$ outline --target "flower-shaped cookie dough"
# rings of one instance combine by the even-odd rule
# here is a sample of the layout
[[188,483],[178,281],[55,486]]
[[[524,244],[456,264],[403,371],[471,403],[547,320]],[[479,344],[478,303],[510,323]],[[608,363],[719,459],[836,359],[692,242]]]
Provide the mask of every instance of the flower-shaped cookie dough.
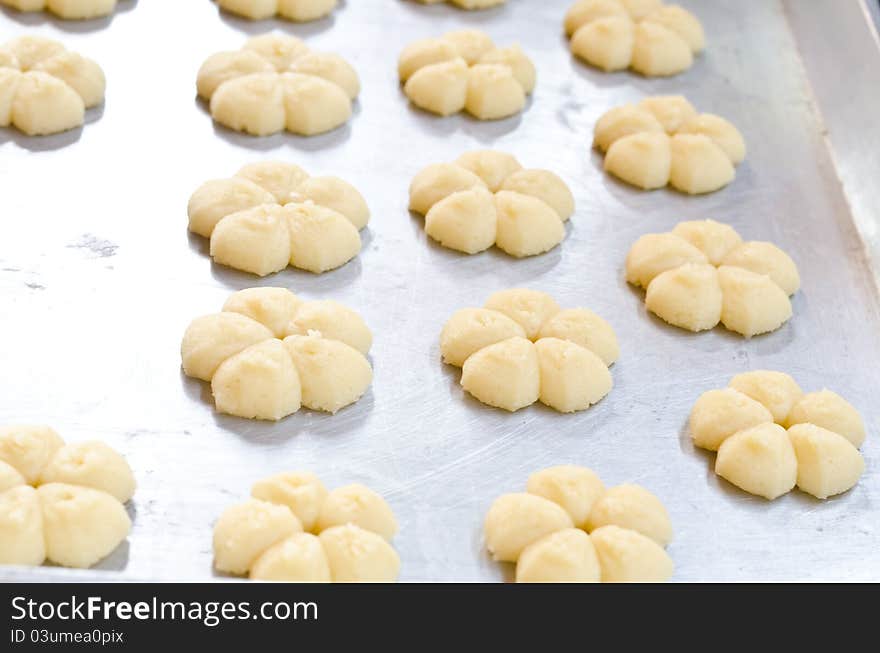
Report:
[[196,318],[185,331],[181,347],[183,372],[188,376],[210,382],[217,410],[231,415],[253,419],[278,420],[298,411],[301,407],[333,413],[359,400],[372,382],[372,369],[366,357],[372,343],[372,334],[358,313],[332,300],[303,301],[287,289],[264,287],[246,289],[230,295],[221,312]]
[[680,222],[671,232],[644,235],[635,242],[626,257],[626,278],[629,283],[646,288],[645,302],[648,310],[672,325],[695,332],[711,329],[719,323],[747,338],[779,329],[793,315],[790,298],[801,286],[797,266],[786,253],[769,242],[757,241],[744,242],[732,227],[712,220]]
[[268,161],[245,165],[234,177],[208,181],[194,192],[188,203],[189,230],[210,240],[210,254],[215,262],[261,276],[277,272],[290,265],[316,274],[337,268],[355,257],[361,249],[360,230],[367,224],[370,215],[365,200],[354,187],[337,177],[311,177],[295,164]]
[[391,509],[380,495],[360,484],[351,484],[329,492],[316,475],[306,472],[280,473],[259,481],[253,485],[250,500],[232,506],[223,513],[215,525],[213,539],[214,565],[217,570],[263,581],[313,582],[395,582],[398,576],[400,560],[390,542],[397,530],[397,524]]
[[398,74],[408,98],[421,109],[444,116],[464,110],[480,120],[492,120],[504,118],[518,113],[524,108],[527,96],[533,91],[536,81],[536,71],[532,62],[517,45],[501,48],[497,47],[488,35],[479,30],[465,29],[447,33],[439,38],[426,38],[411,43],[401,53],[398,63]]
[[329,131],[347,122],[352,112],[352,102],[360,93],[360,83],[356,72],[343,58],[335,54],[313,52],[298,38],[284,35],[266,34],[249,39],[241,50],[221,52],[211,56],[202,64],[197,77],[198,95],[208,101],[213,119],[231,129],[259,136],[272,134],[285,130],[301,135],[313,135]]
[[48,11],[61,19],[70,20],[81,20],[102,17],[111,14],[116,8],[117,0],[0,0],[0,4],[24,12]]
[[583,308],[562,310],[549,294],[527,289],[511,289],[492,294],[483,308],[467,308],[457,311],[444,326],[441,335],[440,348],[444,362],[462,368],[461,386],[481,402],[513,412],[539,401],[561,412],[568,413],[583,410],[596,403],[611,391],[613,382],[608,368],[619,356],[618,340],[611,326],[595,313]]
[[677,190],[689,194],[700,194],[713,192],[729,184],[735,177],[735,167],[745,158],[746,148],[742,135],[730,122],[714,114],[698,114],[692,105],[682,96],[657,96],[645,98],[637,105],[628,104],[609,110],[598,121],[594,129],[594,146],[605,152],[604,169],[621,180],[645,190],[661,188],[668,184]]
[[659,0],[578,0],[567,12],[564,22],[572,53],[591,65],[608,72],[630,68],[645,76],[666,76],[678,74],[691,67],[695,55],[705,48],[705,39],[703,29],[698,19],[679,5],[665,5]]
[[105,76],[98,64],[76,53],[67,51],[60,42],[37,36],[23,36],[8,42],[0,48],[0,127],[13,126],[28,135],[49,135],[78,127],[84,124],[85,110],[103,102],[105,89]]
[[736,375],[726,389],[707,391],[696,401],[690,416],[690,432],[695,446],[716,452],[715,473],[747,492],[772,500],[788,492],[795,487],[820,499],[846,492],[857,483],[864,470],[864,461],[858,449],[866,437],[864,424],[858,411],[838,394],[826,389],[805,394],[790,375],[776,371],[759,370]]
[[529,477],[526,492],[505,494],[494,501],[485,519],[484,532],[486,547],[495,560],[516,563],[516,582],[663,582],[672,576],[673,563],[664,548],[672,538],[672,528],[666,509],[656,496],[638,485],[626,484],[607,489],[597,475],[586,467],[563,465],[537,471]]
[[253,20],[262,20],[277,16],[281,18],[296,22],[307,22],[322,18],[330,14],[338,4],[337,0],[216,0],[219,7],[225,11]]
[[481,150],[465,153],[456,162],[430,165],[418,173],[410,185],[410,210],[425,216],[425,229],[428,235],[443,246],[469,254],[475,254],[495,245],[512,256],[523,257],[544,253],[559,244],[565,236],[564,224],[574,212],[574,199],[567,185],[555,173],[540,169],[524,169],[512,155],[497,151]]
[[65,567],[84,568],[92,566],[111,553],[130,534],[131,522],[123,504],[133,497],[135,481],[130,467],[120,454],[99,440],[66,444],[52,428],[44,426],[0,426],[0,564],[39,566],[46,560]]
[[490,8],[504,4],[507,0],[414,0],[419,3],[427,5],[438,4],[445,2],[458,8],[469,10],[478,10]]

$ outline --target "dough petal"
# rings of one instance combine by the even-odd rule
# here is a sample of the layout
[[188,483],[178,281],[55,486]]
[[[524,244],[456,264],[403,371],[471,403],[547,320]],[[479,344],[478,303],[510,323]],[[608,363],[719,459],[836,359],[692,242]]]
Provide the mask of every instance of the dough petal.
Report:
[[502,312],[484,308],[465,308],[456,312],[443,327],[440,340],[440,349],[445,363],[461,367],[471,355],[489,345],[514,337],[525,337],[525,332],[521,325]]
[[366,392],[372,380],[372,370],[368,361],[360,352],[343,342],[315,336],[294,336],[285,337],[284,344],[298,371],[302,384],[302,404],[308,408],[333,413],[357,401]]
[[688,263],[663,272],[655,277],[648,285],[645,300],[646,308],[670,324],[695,332],[711,329],[717,325],[721,318],[723,298],[717,271],[714,266],[702,263]]
[[566,511],[555,503],[544,498],[526,493],[504,494],[494,501],[486,516],[484,524],[484,535],[487,548],[495,560],[516,562],[526,547],[542,538],[555,532],[573,527],[571,519]]
[[772,500],[790,491],[797,484],[798,464],[794,449],[785,429],[771,422],[767,422],[738,432],[725,439],[718,449],[715,465],[715,473],[747,492]]
[[788,429],[788,435],[792,443],[797,459],[797,485],[801,490],[821,499],[845,492],[855,486],[864,471],[865,466],[863,456],[846,438],[834,432],[812,424],[798,424]]
[[540,369],[537,352],[533,343],[523,338],[515,337],[485,347],[472,355],[464,362],[461,384],[464,389],[480,401],[486,404],[513,412],[530,405],[539,399],[540,391]]
[[596,403],[609,393],[613,384],[610,373],[602,360],[591,351],[572,342],[555,338],[541,338],[535,342],[540,368],[540,401],[560,412],[567,413],[583,410]]
[[532,256],[543,253],[557,246],[565,236],[565,229],[562,221],[557,213],[543,201],[535,197],[512,191],[502,190],[495,194],[495,205],[497,220],[497,228],[496,245],[505,252],[516,257]]
[[484,187],[476,186],[467,190],[459,191],[447,196],[432,206],[425,217],[425,230],[428,235],[445,247],[469,254],[474,254],[485,250],[495,244],[497,231],[497,215],[493,196]]
[[287,351],[279,340],[272,339],[251,346],[223,361],[217,369],[211,381],[212,391],[218,411],[239,417],[276,421],[299,410],[301,401],[301,385],[299,376]]
[[613,525],[608,525],[597,529],[590,534],[600,565],[602,582],[635,582],[642,583],[666,581],[672,576],[674,565],[667,553],[654,541],[638,532]]
[[713,451],[718,449],[725,440],[737,432],[766,423],[772,423],[773,417],[765,406],[746,395],[732,388],[717,390],[711,390],[701,395],[692,409],[689,422],[690,434],[696,446]]
[[131,522],[122,504],[108,493],[94,489],[61,483],[47,483],[37,488],[43,515],[43,531],[46,543],[46,557],[51,561],[68,567],[81,568],[90,567],[111,553],[130,534]]
[[520,556],[516,568],[516,583],[556,583],[560,582],[595,583],[600,582],[601,572],[595,549],[589,536],[581,530],[572,528],[558,531],[545,536],[526,547]]
[[776,330],[792,317],[792,305],[787,295],[770,277],[752,272],[743,268],[724,265],[718,269],[723,295],[723,304],[721,320],[725,327],[748,337]]

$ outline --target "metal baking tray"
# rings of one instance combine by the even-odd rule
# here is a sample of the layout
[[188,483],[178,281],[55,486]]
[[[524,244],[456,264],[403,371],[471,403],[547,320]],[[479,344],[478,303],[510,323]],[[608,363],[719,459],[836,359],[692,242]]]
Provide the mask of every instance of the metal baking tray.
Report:
[[[588,464],[609,484],[639,482],[658,495],[670,511],[676,535],[669,549],[679,581],[879,580],[880,576],[880,405],[877,401],[880,322],[876,279],[871,270],[879,251],[878,122],[867,117],[880,103],[880,49],[862,2],[683,1],[704,23],[710,46],[687,73],[663,80],[597,72],[572,59],[560,29],[569,0],[512,0],[504,7],[475,13],[399,0],[344,1],[331,17],[312,24],[250,23],[223,14],[208,0],[184,2],[124,2],[113,18],[81,24],[0,12],[1,40],[28,32],[49,35],[100,61],[109,77],[107,100],[80,131],[36,140],[3,129],[0,139],[0,423],[47,422],[68,439],[102,438],[126,454],[140,482],[133,504],[134,527],[128,542],[91,572],[44,568],[0,570],[3,580],[211,580],[211,524],[226,506],[247,496],[252,481],[281,470],[312,469],[331,487],[361,481],[386,496],[402,524],[396,540],[404,581],[498,581],[511,578],[511,567],[491,562],[480,541],[484,513],[498,494],[522,489],[530,472],[556,463]],[[217,415],[206,385],[182,376],[178,352],[182,333],[192,317],[217,310],[234,290],[257,285],[283,285],[309,298],[335,298],[361,312],[374,332],[375,381],[365,398],[334,416],[303,411],[275,424]],[[860,409],[867,423],[866,472],[852,492],[821,502],[795,491],[771,503],[736,490],[712,474],[712,457],[692,447],[685,428],[689,410],[700,392],[725,385],[732,374],[756,368],[787,370],[807,389],[834,388]],[[611,394],[593,409],[564,416],[538,405],[510,414],[481,405],[460,390],[458,370],[440,364],[437,339],[443,322],[458,308],[482,304],[491,291],[523,285],[549,292],[564,306],[588,306],[612,322],[623,346]],[[336,174],[358,186],[374,213],[361,255],[337,271],[317,276],[289,269],[264,280],[211,264],[204,241],[186,233],[187,196],[205,179],[231,175],[244,163],[265,158],[292,160],[315,174]],[[746,239],[768,239],[790,252],[804,277],[791,322],[773,334],[746,340],[720,329],[696,336],[665,325],[645,312],[642,296],[622,279],[622,262],[631,243],[643,233],[668,230],[679,220],[700,218],[731,222]],[[407,213],[407,185],[419,168],[477,147],[513,152],[525,165],[550,168],[568,180],[578,206],[563,245],[542,256],[517,261],[493,250],[470,258],[439,247],[426,239],[420,219]],[[215,126],[194,93],[195,72],[205,57],[269,29],[281,29],[354,61],[364,86],[351,123],[331,133],[307,139],[286,134],[254,139]],[[593,123],[610,107],[651,94],[684,93],[700,108],[731,119],[745,135],[750,150],[732,185],[706,197],[686,197],[671,191],[640,192],[608,178],[590,145]],[[442,119],[411,109],[399,89],[395,63],[402,46],[414,39],[465,26],[484,28],[500,45],[518,41],[537,63],[539,86],[523,114],[498,122],[478,122],[463,115]]]

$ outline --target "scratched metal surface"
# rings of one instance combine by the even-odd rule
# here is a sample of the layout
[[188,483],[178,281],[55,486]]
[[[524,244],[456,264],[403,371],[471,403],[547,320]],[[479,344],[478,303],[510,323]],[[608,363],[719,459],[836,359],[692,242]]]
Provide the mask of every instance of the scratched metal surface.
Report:
[[[402,581],[495,581],[509,578],[510,569],[492,562],[481,546],[481,518],[496,495],[521,489],[531,471],[560,462],[590,465],[610,484],[637,481],[659,495],[670,511],[676,535],[670,549],[678,581],[872,580],[880,579],[880,492],[877,381],[880,314],[875,283],[831,158],[784,7],[778,2],[684,2],[699,14],[711,46],[688,73],[669,79],[644,80],[628,73],[603,75],[571,59],[559,27],[568,0],[512,1],[504,8],[471,15],[446,6],[426,7],[399,0],[347,1],[331,18],[306,27],[267,22],[254,25],[221,15],[210,1],[125,3],[113,19],[71,26],[45,18],[0,14],[2,40],[28,31],[49,35],[102,62],[109,80],[106,106],[81,130],[49,139],[28,139],[4,129],[0,136],[0,422],[50,423],[68,439],[103,438],[126,454],[139,480],[129,542],[90,573],[50,569],[0,571],[3,579],[211,579],[211,525],[218,514],[264,475],[288,469],[313,469],[332,487],[358,480],[385,494],[399,518]],[[304,411],[273,425],[215,414],[206,386],[180,374],[179,341],[191,317],[218,310],[230,292],[257,284],[284,285],[309,298],[333,298],[360,310],[375,333],[375,381],[364,399],[334,416]],[[821,503],[795,491],[771,504],[735,490],[711,473],[711,457],[692,448],[684,426],[698,394],[754,367],[786,370],[807,389],[833,388],[858,406],[867,421],[866,473],[854,491]],[[589,306],[613,322],[623,347],[611,395],[589,411],[565,417],[538,405],[512,414],[490,409],[463,395],[458,371],[440,364],[437,340],[443,321],[458,308],[480,304],[494,290],[521,285],[548,291],[564,306]],[[246,162],[272,157],[293,161],[316,174],[336,174],[356,184],[374,212],[360,257],[321,277],[290,270],[262,280],[212,265],[201,240],[187,235],[185,209],[189,193],[207,178],[229,175]],[[640,293],[625,284],[620,268],[630,243],[645,232],[667,230],[679,220],[708,217],[732,223],[747,239],[769,239],[789,251],[800,265],[804,289],[794,297],[794,320],[773,334],[747,341],[719,329],[697,336],[666,326],[646,313]],[[552,168],[569,182],[579,203],[564,244],[544,256],[517,261],[493,251],[468,258],[428,243],[419,220],[407,212],[407,183],[421,167],[481,146],[513,151],[525,165]],[[203,58],[273,26],[307,38],[311,46],[340,52],[356,64],[365,88],[349,125],[312,140],[282,135],[257,140],[215,127],[194,95],[194,75]],[[605,109],[648,94],[683,92],[700,108],[730,117],[745,134],[750,153],[731,186],[705,198],[635,191],[606,177],[589,145],[593,123]],[[538,89],[522,116],[485,124],[461,116],[441,119],[410,109],[398,89],[394,62],[405,42],[465,25],[482,27],[501,44],[519,40],[538,64]]]

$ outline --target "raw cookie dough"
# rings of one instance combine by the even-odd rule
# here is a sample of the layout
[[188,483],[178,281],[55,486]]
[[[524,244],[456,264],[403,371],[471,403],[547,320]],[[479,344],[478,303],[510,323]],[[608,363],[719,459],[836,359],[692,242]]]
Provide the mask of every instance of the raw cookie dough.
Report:
[[330,14],[338,4],[337,0],[216,0],[217,5],[223,10],[251,20],[259,20],[278,17],[295,22],[307,22],[322,18]]
[[315,273],[322,273],[342,266],[358,254],[362,245],[359,232],[369,221],[370,213],[365,200],[355,188],[343,180],[333,176],[311,177],[297,165],[276,161],[265,161],[246,165],[231,178],[210,180],[199,187],[190,198],[187,211],[190,231],[210,239],[210,254],[214,262],[261,276],[279,272],[289,265]]
[[455,7],[466,10],[480,10],[498,6],[504,4],[507,0],[414,0],[420,4],[430,5],[445,2]]
[[722,117],[711,114],[701,114],[682,96],[657,96],[645,98],[637,104],[628,104],[611,109],[600,117],[594,128],[594,146],[604,153],[604,170],[623,181],[646,191],[669,186],[687,194],[702,194],[717,191],[733,181],[736,167],[745,158],[746,148],[744,140],[737,128]]
[[51,428],[44,426],[19,425],[0,427],[0,565],[40,565],[47,560],[63,567],[89,568],[111,553],[130,534],[131,522],[124,505],[134,494],[135,480],[130,467],[122,456],[103,442],[89,441],[67,444]]
[[561,309],[552,297],[539,291],[517,288],[497,292],[488,299],[484,308],[467,308],[457,311],[444,325],[440,339],[440,349],[444,363],[462,367],[461,385],[470,394],[483,403],[513,412],[539,401],[560,412],[568,413],[583,410],[598,402],[611,390],[613,383],[608,367],[618,358],[619,349],[615,333],[608,323],[587,309]]
[[516,582],[663,582],[673,575],[673,563],[664,549],[672,538],[672,528],[666,509],[656,496],[640,486],[629,484],[606,489],[597,475],[588,468],[571,465],[561,465],[536,472],[529,477],[526,492],[501,495],[490,507],[484,522],[484,537],[487,549],[495,560],[516,563]]
[[690,434],[696,446],[718,452],[714,471],[731,483],[748,492],[772,500],[796,487],[820,499],[846,492],[857,483],[864,470],[864,461],[858,449],[865,437],[864,423],[857,410],[843,398],[829,390],[804,394],[793,378],[779,371],[758,370],[737,375],[731,380],[729,388],[709,391],[700,396],[692,410],[690,418]]
[[705,38],[702,26],[695,16],[678,5],[665,5],[659,0],[578,0],[566,13],[564,21],[565,32],[569,38],[572,53],[587,63],[607,72],[630,68],[646,77],[675,75],[691,67],[694,57],[705,48]]
[[498,48],[488,35],[476,29],[464,29],[448,33],[438,38],[426,38],[414,42],[405,47],[398,60],[398,73],[404,92],[413,104],[426,111],[445,116],[465,110],[479,120],[494,120],[508,117],[522,111],[536,83],[536,71],[533,63],[518,45]]
[[712,220],[680,222],[671,232],[644,235],[635,242],[628,253],[625,266],[627,282],[646,289],[645,301],[648,309],[669,324],[695,332],[712,329],[719,323],[747,338],[776,330],[792,317],[792,307],[789,296],[799,289],[800,279],[797,267],[787,254],[771,243],[755,241],[744,242],[732,227]]
[[261,480],[252,486],[252,499],[229,507],[216,522],[213,536],[214,566],[221,572],[243,575],[262,581],[314,582],[395,582],[398,576],[400,560],[390,542],[398,529],[392,510],[382,497],[363,485],[353,484],[328,492],[317,476],[309,472],[281,473]]
[[258,136],[270,135],[285,130],[304,136],[319,134],[336,128],[348,121],[352,112],[352,103],[360,93],[360,82],[356,72],[348,62],[338,55],[311,51],[302,40],[292,36],[270,33],[250,38],[241,50],[220,52],[206,59],[198,72],[197,83],[198,95],[209,102],[210,113],[217,122],[231,129]]
[[564,222],[570,218],[575,208],[573,195],[563,180],[549,170],[525,169],[511,154],[490,150],[465,152],[455,163],[432,164],[421,170],[411,182],[409,192],[409,209],[425,216],[425,230],[430,237],[445,247],[469,254],[481,252],[494,245],[513,256],[522,257],[541,254],[557,246],[565,236]]
[[253,419],[278,420],[298,411],[300,407],[333,413],[358,400],[367,390],[372,380],[372,369],[366,357],[372,342],[370,331],[359,315],[343,305],[329,300],[305,302],[285,288],[262,287],[246,289],[233,294],[220,312],[196,318],[187,328],[181,345],[182,367],[187,376],[210,382],[217,410],[223,413]]
[[6,43],[0,49],[0,127],[12,126],[28,135],[50,135],[84,125],[85,110],[103,103],[106,83],[104,73],[96,62],[64,48],[61,43],[40,36],[22,36]]
[[47,11],[64,20],[81,20],[102,17],[111,14],[116,8],[117,0],[0,0],[0,4],[22,12],[28,12]]

